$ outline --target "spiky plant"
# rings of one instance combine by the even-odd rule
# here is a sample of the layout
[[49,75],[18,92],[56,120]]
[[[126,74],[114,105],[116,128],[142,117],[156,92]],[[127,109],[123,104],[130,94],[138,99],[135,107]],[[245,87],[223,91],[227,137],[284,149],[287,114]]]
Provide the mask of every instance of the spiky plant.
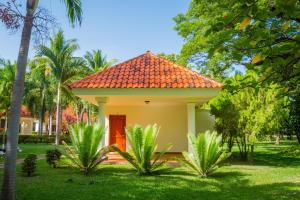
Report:
[[109,147],[102,147],[101,149],[101,144],[104,137],[105,132],[104,128],[99,125],[90,125],[81,123],[71,126],[70,131],[70,136],[72,147],[71,147],[64,143],[66,152],[66,157],[70,159],[73,165],[79,167],[84,173],[86,175],[96,168],[100,163],[107,159],[106,153],[109,153],[110,149]]
[[230,153],[226,153],[222,148],[221,143],[221,136],[217,136],[217,132],[206,131],[205,133],[200,133],[197,137],[191,134],[188,135],[189,142],[192,147],[192,152],[188,153],[189,152],[183,152],[184,159],[179,160],[184,166],[193,171],[197,174],[203,177],[207,176],[219,168],[221,163],[230,156]]
[[161,159],[166,152],[172,148],[170,144],[162,151],[156,154],[157,146],[156,142],[159,131],[159,127],[155,124],[153,125],[149,125],[144,128],[139,125],[136,125],[132,127],[128,127],[126,130],[126,135],[131,148],[128,153],[126,152],[122,152],[116,145],[111,147],[116,151],[130,163],[137,171],[139,175],[149,175],[160,170],[166,162],[166,159]]

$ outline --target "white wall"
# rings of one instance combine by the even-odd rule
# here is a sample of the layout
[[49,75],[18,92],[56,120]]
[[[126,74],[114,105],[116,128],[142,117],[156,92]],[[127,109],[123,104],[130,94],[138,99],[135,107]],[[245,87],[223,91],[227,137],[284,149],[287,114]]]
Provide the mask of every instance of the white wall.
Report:
[[202,133],[208,130],[214,130],[214,126],[215,122],[214,116],[211,115],[209,110],[205,109],[196,109],[196,133]]
[[[162,150],[168,143],[172,143],[173,146],[170,152],[180,152],[188,150],[187,133],[187,114],[186,105],[151,105],[151,102],[149,105],[139,106],[106,106],[105,110],[106,118],[108,119],[109,115],[126,115],[126,126],[137,124],[144,126],[148,124],[152,124],[157,123],[161,128],[158,137],[158,151]],[[108,136],[106,136],[106,144],[108,144]],[[109,125],[106,126],[109,127]]]

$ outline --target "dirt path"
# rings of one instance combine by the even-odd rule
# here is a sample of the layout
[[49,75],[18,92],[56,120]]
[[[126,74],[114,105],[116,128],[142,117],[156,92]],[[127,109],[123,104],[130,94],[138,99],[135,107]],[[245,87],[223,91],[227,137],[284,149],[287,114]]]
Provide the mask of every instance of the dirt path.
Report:
[[[39,155],[37,155],[37,160],[41,160],[45,159],[45,155],[43,154]],[[23,162],[25,158],[20,158],[22,159],[17,159],[16,162],[17,165],[21,164]],[[0,163],[0,169],[3,169],[4,167],[4,163]]]

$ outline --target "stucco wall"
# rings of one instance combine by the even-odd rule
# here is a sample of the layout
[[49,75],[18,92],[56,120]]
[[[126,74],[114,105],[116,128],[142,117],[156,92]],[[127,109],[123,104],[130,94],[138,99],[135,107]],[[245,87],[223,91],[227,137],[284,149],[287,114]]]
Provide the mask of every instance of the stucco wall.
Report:
[[[176,152],[187,151],[188,147],[187,136],[187,113],[186,105],[153,105],[149,104],[144,106],[106,106],[105,112],[106,116],[106,120],[107,124],[109,115],[126,115],[126,126],[137,124],[144,126],[148,124],[152,124],[157,123],[161,127],[158,138],[158,151],[162,150],[166,144],[171,143],[173,144],[173,148],[169,152]],[[106,144],[108,144],[108,136],[106,136]]]
[[214,116],[211,115],[209,111],[210,110],[202,109],[196,109],[196,131],[197,135],[199,133],[205,132],[207,130],[214,130],[214,126],[215,122]]
[[21,127],[20,134],[32,134],[33,126],[33,119],[31,118],[21,118],[20,123]]

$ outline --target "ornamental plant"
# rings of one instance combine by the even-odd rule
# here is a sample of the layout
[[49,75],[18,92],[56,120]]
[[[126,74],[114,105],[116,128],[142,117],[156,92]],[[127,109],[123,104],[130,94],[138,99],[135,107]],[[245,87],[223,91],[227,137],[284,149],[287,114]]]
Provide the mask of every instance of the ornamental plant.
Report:
[[125,152],[121,151],[118,147],[113,145],[112,149],[116,151],[134,167],[137,171],[139,175],[148,175],[152,174],[161,170],[164,165],[167,161],[167,159],[162,159],[162,157],[165,153],[171,149],[171,143],[167,146],[160,152],[156,154],[157,146],[157,137],[159,132],[159,128],[156,123],[153,125],[149,125],[144,128],[139,125],[136,125],[132,127],[128,127],[126,130],[126,135],[131,148],[130,148],[129,152]]
[[105,132],[104,128],[99,125],[92,125],[80,123],[75,125],[71,126],[70,131],[71,146],[67,145],[64,141],[63,143],[65,146],[65,154],[67,158],[69,158],[73,166],[79,167],[84,174],[87,175],[92,171],[102,162],[107,159],[107,155],[110,151],[110,147],[101,147],[102,142],[104,138],[104,134]]
[[58,149],[54,149],[52,150],[47,150],[46,155],[46,162],[51,166],[54,168],[56,168],[62,154]]
[[24,160],[24,162],[22,164],[22,171],[25,175],[29,177],[30,176],[34,173],[36,169],[36,165],[37,155],[33,154],[29,154]]
[[226,153],[223,149],[221,145],[222,141],[221,140],[221,136],[217,136],[217,132],[206,131],[205,133],[200,133],[197,137],[191,134],[188,135],[189,142],[192,147],[192,152],[188,153],[189,152],[183,152],[184,159],[178,159],[184,166],[192,171],[198,175],[202,177],[206,177],[212,173],[220,167],[221,163],[227,159],[230,155],[230,153]]

